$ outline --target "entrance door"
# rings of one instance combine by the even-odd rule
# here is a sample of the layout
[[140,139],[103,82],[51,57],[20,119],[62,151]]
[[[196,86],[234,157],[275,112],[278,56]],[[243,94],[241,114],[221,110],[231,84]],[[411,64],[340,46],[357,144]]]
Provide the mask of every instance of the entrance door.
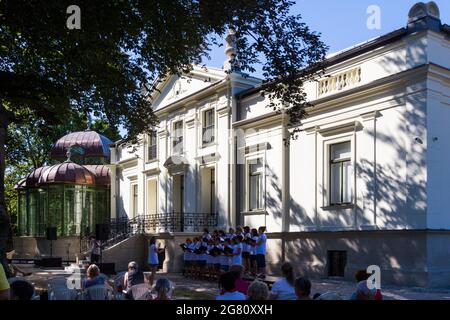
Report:
[[184,231],[184,179],[184,175],[174,175],[173,178],[173,204],[174,220],[177,225],[173,226],[175,229],[179,229],[179,231]]
[[214,214],[216,210],[216,206],[215,183],[215,169],[210,167],[206,167],[201,169],[201,212],[204,214]]

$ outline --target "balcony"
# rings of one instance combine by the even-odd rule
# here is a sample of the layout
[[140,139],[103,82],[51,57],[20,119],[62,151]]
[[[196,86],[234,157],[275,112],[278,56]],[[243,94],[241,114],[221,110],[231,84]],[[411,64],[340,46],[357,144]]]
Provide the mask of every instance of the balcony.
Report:
[[213,228],[217,226],[218,222],[218,217],[217,213],[192,213],[173,212],[169,213],[162,213],[147,215],[139,215],[134,218],[123,217],[112,219],[109,225],[109,241],[107,241],[107,247],[121,241],[135,234],[144,234],[164,232],[200,232],[205,228]]

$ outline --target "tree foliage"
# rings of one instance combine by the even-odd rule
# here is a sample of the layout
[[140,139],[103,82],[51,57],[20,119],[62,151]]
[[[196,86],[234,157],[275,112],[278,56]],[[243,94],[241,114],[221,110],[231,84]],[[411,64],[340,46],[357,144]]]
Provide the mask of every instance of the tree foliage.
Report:
[[[262,63],[265,80],[264,89],[271,99],[270,106],[277,110],[281,105],[288,106],[292,123],[298,123],[304,115],[304,108],[307,104],[302,85],[305,80],[310,79],[312,74],[298,71],[308,66],[317,67],[324,57],[326,47],[320,40],[319,35],[313,32],[301,21],[301,17],[289,14],[292,2],[288,0],[223,0],[219,1],[199,0],[141,0],[77,1],[1,0],[0,6],[0,185],[3,181],[5,151],[1,146],[5,143],[9,149],[17,137],[13,135],[7,139],[5,127],[10,123],[22,126],[39,121],[40,130],[55,130],[69,119],[76,119],[80,114],[95,117],[114,130],[121,126],[127,133],[126,139],[133,141],[139,134],[150,130],[158,121],[150,107],[151,102],[141,94],[144,85],[153,90],[158,80],[169,74],[189,72],[193,64],[204,63],[212,46],[222,43],[223,34],[231,27],[236,31],[237,58],[240,64],[234,64],[235,71],[253,72],[256,64]],[[81,10],[81,30],[66,29],[67,6],[77,4]],[[37,150],[33,165],[43,161],[42,150]],[[0,205],[4,205],[4,190],[0,187]]]

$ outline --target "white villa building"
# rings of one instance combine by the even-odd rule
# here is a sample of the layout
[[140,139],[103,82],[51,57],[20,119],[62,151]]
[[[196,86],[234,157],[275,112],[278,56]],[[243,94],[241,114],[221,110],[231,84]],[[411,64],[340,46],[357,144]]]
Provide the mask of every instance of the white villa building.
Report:
[[[269,240],[267,262],[274,273],[282,261],[292,261],[298,270],[313,277],[343,277],[353,280],[354,271],[373,265],[380,265],[382,282],[426,286],[450,285],[450,26],[441,23],[437,5],[417,3],[410,11],[407,25],[390,33],[330,56],[323,77],[305,85],[309,101],[314,105],[302,122],[298,138],[284,144],[290,130],[286,114],[267,108],[268,101],[261,93],[260,80],[228,72],[229,58],[223,69],[195,67],[191,74],[181,77],[173,76],[160,84],[153,97],[153,110],[161,121],[153,135],[142,135],[140,145],[130,146],[118,143],[111,147],[111,217],[146,220],[145,228],[169,242],[206,227],[213,229],[247,225],[252,227],[267,226]],[[181,252],[176,244],[168,247],[172,252],[166,268],[178,271]],[[233,54],[233,37],[231,33],[227,38],[227,57]]]

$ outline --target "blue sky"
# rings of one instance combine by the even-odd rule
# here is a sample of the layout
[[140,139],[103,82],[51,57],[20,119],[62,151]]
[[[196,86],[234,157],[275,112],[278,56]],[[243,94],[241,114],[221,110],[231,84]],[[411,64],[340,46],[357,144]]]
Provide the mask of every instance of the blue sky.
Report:
[[[322,33],[322,39],[329,47],[329,53],[333,53],[370,39],[390,32],[407,25],[407,15],[410,8],[418,1],[416,0],[298,0],[292,9],[292,13],[301,14],[304,22],[308,24],[312,30]],[[379,30],[375,29],[368,29],[366,23],[369,16],[366,12],[368,7],[372,5],[376,5],[380,8],[381,18],[381,27]],[[221,68],[225,58],[223,48],[214,48],[211,54],[212,59],[209,61],[205,61],[206,65]],[[450,25],[450,0],[435,0],[440,10],[441,21]],[[261,76],[257,72],[256,76]]]

